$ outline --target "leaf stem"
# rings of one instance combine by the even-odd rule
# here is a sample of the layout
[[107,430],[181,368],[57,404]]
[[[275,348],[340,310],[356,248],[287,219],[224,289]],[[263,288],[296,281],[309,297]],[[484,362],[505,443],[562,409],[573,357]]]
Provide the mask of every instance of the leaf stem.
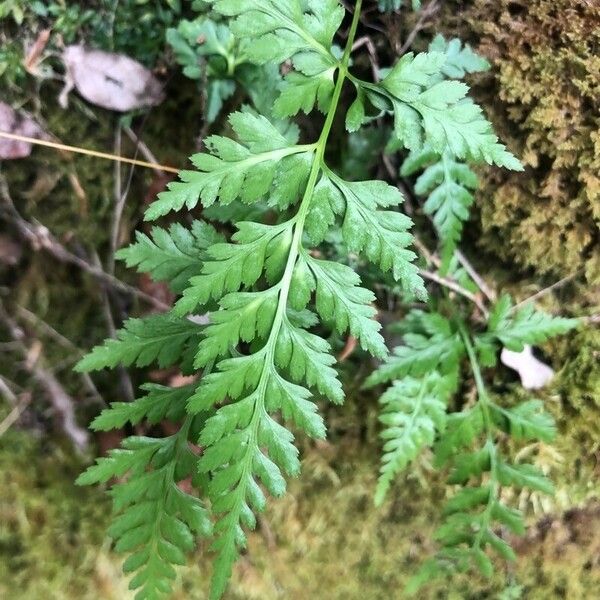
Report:
[[[265,405],[268,382],[274,367],[277,340],[286,315],[287,303],[294,269],[301,249],[305,223],[319,175],[324,165],[323,161],[327,143],[336,114],[344,82],[348,74],[348,65],[361,11],[362,0],[357,0],[353,18],[345,50],[338,67],[339,71],[330,106],[321,134],[315,146],[315,153],[306,188],[296,216],[292,220],[294,232],[284,272],[279,285],[279,296],[277,308],[272,327],[267,341],[260,353],[264,353],[264,360],[262,372],[256,391],[256,399],[252,416],[249,426],[250,431],[246,441],[246,449],[243,458],[243,469],[236,492],[236,501],[230,512],[237,514],[236,523],[238,519],[245,501],[247,483],[251,473],[258,440],[260,425],[266,413]],[[235,529],[232,528],[228,535],[235,535]]]
[[478,394],[478,400],[481,407],[486,435],[486,441],[485,445],[490,459],[489,476],[489,486],[490,490],[487,505],[480,517],[479,530],[475,538],[473,547],[480,550],[483,540],[483,535],[490,529],[493,518],[493,509],[498,500],[499,490],[499,485],[497,469],[498,465],[497,449],[494,437],[494,428],[491,413],[491,403],[487,394],[476,353],[470,336],[463,322],[459,322],[458,327],[465,346],[474,377]]

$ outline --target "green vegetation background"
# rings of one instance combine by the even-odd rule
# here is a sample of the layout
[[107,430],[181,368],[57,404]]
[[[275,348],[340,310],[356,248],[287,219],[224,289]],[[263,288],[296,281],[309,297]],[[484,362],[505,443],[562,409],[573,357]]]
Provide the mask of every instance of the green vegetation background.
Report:
[[[596,2],[580,0],[477,0],[445,3],[422,39],[435,30],[464,38],[492,62],[493,70],[476,81],[476,92],[505,142],[529,166],[525,175],[491,172],[485,179],[467,237],[467,252],[478,257],[478,268],[492,280],[523,297],[563,277],[580,274],[544,303],[576,314],[580,307],[600,307],[600,9]],[[283,501],[273,502],[250,542],[250,553],[237,568],[230,599],[396,599],[407,577],[431,549],[431,533],[444,492],[424,458],[416,472],[396,483],[391,500],[378,512],[372,506],[378,450],[374,398],[361,396],[351,385],[347,406],[328,410],[329,442],[303,448],[303,474]],[[0,597],[13,600],[128,599],[127,585],[105,533],[111,506],[102,491],[77,488],[72,484],[82,465],[67,442],[54,433],[43,400],[35,398],[23,421],[0,438]],[[598,457],[600,450],[600,330],[586,328],[543,349],[559,375],[543,396],[559,423],[560,435],[554,451],[542,452],[539,460],[558,482],[558,494],[550,505],[533,496],[519,498],[534,525],[527,537],[517,543],[520,562],[488,584],[456,579],[425,591],[422,598],[566,598],[570,600],[597,598],[600,587],[600,518]],[[50,150],[38,149],[29,159],[1,166],[20,211],[28,218],[38,218],[63,240],[71,235],[102,254],[107,248],[112,207],[113,165],[84,157],[68,161]],[[59,265],[45,254],[28,252],[17,272],[0,267],[0,276],[13,290],[15,302],[30,309],[83,349],[105,336],[96,284],[74,269]],[[23,46],[13,26],[3,26],[0,61],[6,93],[16,98],[23,91],[39,99],[49,129],[65,142],[97,148],[111,148],[117,117],[105,111],[90,110],[72,95],[72,111],[58,108],[55,88],[46,85],[40,90],[19,68]],[[169,82],[167,102],[153,112],[142,137],[164,163],[182,165],[194,148],[189,132],[202,118],[195,85],[177,76]],[[168,3],[159,11],[153,2],[122,2],[112,37],[111,47],[153,65],[162,61],[162,33],[174,18]],[[200,552],[184,574],[178,598],[203,599],[210,565]],[[151,193],[151,175],[134,178],[123,226],[124,242],[136,227],[144,197]],[[70,8],[44,18],[61,19],[66,43],[76,38],[84,3],[72,3]],[[88,14],[85,25],[97,46],[107,39],[103,20]],[[26,10],[21,26],[34,36],[39,23]],[[59,374],[70,390],[77,390],[78,382],[66,367]],[[53,365],[66,358],[60,347],[48,347]],[[69,174],[76,173],[86,198],[75,195]],[[24,2],[7,2],[6,24]],[[97,407],[86,405],[81,412],[82,420],[92,417]],[[16,367],[2,360],[0,371],[9,373]],[[61,2],[33,3],[61,8]],[[395,36],[393,22],[387,22],[389,36]],[[99,16],[107,3],[99,2]]]

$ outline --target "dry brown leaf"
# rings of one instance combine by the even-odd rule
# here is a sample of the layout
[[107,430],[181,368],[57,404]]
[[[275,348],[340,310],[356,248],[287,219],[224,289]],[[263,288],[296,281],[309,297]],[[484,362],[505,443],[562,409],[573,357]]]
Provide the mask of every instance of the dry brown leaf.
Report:
[[[0,101],[0,132],[9,133],[33,138],[44,139],[48,137],[41,127],[32,119],[19,113],[7,104]],[[31,154],[32,146],[30,143],[21,141],[11,140],[0,138],[0,159],[18,159],[26,157]]]
[[554,375],[553,369],[535,357],[531,346],[526,345],[521,353],[508,350],[504,348],[501,354],[501,360],[504,365],[517,371],[519,374],[522,384],[525,389],[538,389],[543,387],[550,382]]
[[161,84],[150,71],[138,62],[124,55],[89,49],[81,45],[73,45],[65,47],[63,58],[66,70],[66,84],[59,98],[60,105],[66,108],[68,94],[74,87],[84,99],[93,104],[104,108],[121,112],[125,112],[135,109],[159,104],[164,98]]

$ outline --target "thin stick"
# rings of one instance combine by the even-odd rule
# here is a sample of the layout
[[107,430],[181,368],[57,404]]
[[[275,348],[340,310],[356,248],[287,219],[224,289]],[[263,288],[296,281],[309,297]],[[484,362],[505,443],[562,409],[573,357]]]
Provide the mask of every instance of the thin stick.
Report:
[[82,452],[86,450],[89,439],[87,431],[79,426],[75,416],[74,401],[66,392],[53,374],[42,365],[40,356],[30,365],[28,359],[31,354],[31,346],[27,345],[25,335],[0,302],[0,320],[4,323],[14,340],[19,343],[19,351],[25,361],[26,368],[34,379],[39,383],[46,393],[61,422],[63,431],[72,441],[77,449]]
[[17,422],[21,415],[29,404],[31,400],[31,394],[24,394],[20,402],[14,406],[10,413],[7,416],[0,424],[0,438]]
[[33,224],[24,219],[17,211],[11,198],[5,179],[0,175],[0,196],[4,201],[6,208],[3,216],[15,225],[20,233],[32,246],[35,250],[44,249],[60,261],[76,265],[89,274],[124,292],[129,293],[143,300],[161,310],[170,310],[170,306],[148,294],[124,282],[104,271],[91,265],[86,261],[70,252],[58,242],[47,228],[40,224]]
[[[63,347],[74,353],[79,360],[85,353],[72,342],[57,331],[37,315],[21,306],[17,305],[14,307],[21,318],[40,330]],[[82,373],[81,376],[85,386],[96,401],[101,404],[106,404],[88,373]]]
[[[107,272],[114,276],[115,266],[115,256],[119,240],[120,227],[122,216],[126,201],[127,193],[123,193],[122,185],[121,162],[115,162],[114,169],[115,173],[114,190],[114,196],[115,204],[111,229],[109,257],[107,263]],[[120,125],[117,125],[114,148],[117,155],[121,155],[121,142],[122,138]],[[101,264],[97,266],[101,267]]]
[[467,258],[458,248],[455,253],[458,260],[479,288],[483,294],[487,297],[489,301],[494,302],[497,300],[497,295],[495,292],[477,272],[473,266]]
[[520,302],[513,307],[513,310],[516,310],[522,306],[527,303],[532,302],[563,286],[570,281],[579,275],[583,270],[581,267],[579,270],[563,278],[551,285],[546,287],[529,297]]
[[408,35],[406,40],[398,52],[398,55],[401,56],[407,52],[412,45],[417,35],[427,25],[427,21],[441,8],[437,0],[432,0],[429,4],[422,9],[418,22]]
[[126,158],[112,154],[87,149],[34,138],[6,132],[0,132],[0,138],[2,138],[29,143],[34,145],[38,145],[64,151],[77,153],[95,157],[133,165],[150,169],[173,173],[178,173],[179,169],[172,167],[139,160]]
[[160,166],[156,158],[152,152],[148,147],[136,134],[130,127],[124,127],[123,130],[130,139],[130,140],[136,144],[136,151],[139,149],[140,152],[146,159],[150,164],[155,165],[155,171],[157,175],[164,175],[164,171]]
[[8,402],[13,406],[17,404],[18,398],[10,388],[8,384],[4,378],[0,375],[0,394],[5,397]]
[[420,269],[419,273],[423,278],[428,279],[459,294],[468,299],[476,305],[487,320],[489,313],[482,301],[474,294],[464,288],[454,281],[454,280],[443,277],[435,273]]

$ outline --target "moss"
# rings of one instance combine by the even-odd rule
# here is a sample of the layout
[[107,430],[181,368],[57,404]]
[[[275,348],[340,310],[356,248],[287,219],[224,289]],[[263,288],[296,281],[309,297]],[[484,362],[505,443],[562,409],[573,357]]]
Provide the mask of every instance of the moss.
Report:
[[[70,598],[94,599],[99,597],[110,599],[123,598],[124,588],[119,586],[119,577],[115,577],[116,568],[110,564],[105,543],[108,501],[96,492],[76,488],[72,483],[81,466],[67,452],[48,440],[37,440],[27,434],[10,431],[3,437],[0,455],[0,597],[24,600],[48,598],[59,600]],[[96,590],[102,590],[102,596],[97,595]]]
[[496,171],[488,177],[479,201],[483,232],[482,245],[495,254],[538,272],[564,276],[585,267],[589,283],[600,281],[599,226],[600,222],[600,58],[597,51],[600,40],[600,15],[596,3],[583,0],[476,0],[460,14],[480,41],[479,51],[492,60],[494,67],[485,96],[488,110],[495,121],[501,137],[507,140],[526,165],[525,174],[504,174]]
[[560,399],[561,412],[559,417],[561,428],[560,445],[569,451],[572,468],[585,467],[588,477],[592,477],[600,457],[600,330],[591,328],[586,328],[562,344],[565,358],[565,365],[561,371],[557,386]]
[[[433,552],[432,532],[439,518],[439,508],[445,492],[440,478],[430,473],[425,459],[417,472],[398,481],[389,500],[380,511],[373,508],[372,497],[375,479],[377,449],[370,442],[358,443],[356,433],[345,434],[330,444],[305,447],[302,479],[291,481],[289,494],[282,500],[271,502],[267,513],[261,519],[258,532],[249,536],[249,553],[242,558],[227,596],[228,600],[302,600],[306,598],[389,600],[402,597],[402,588],[424,558]],[[4,438],[0,458],[0,595],[18,600],[35,600],[46,597],[56,600],[125,600],[131,596],[105,533],[110,511],[109,500],[98,490],[77,488],[72,481],[81,467],[58,446],[12,431]],[[570,600],[592,598],[600,582],[600,507],[592,503],[587,508],[570,510],[562,515],[547,516],[535,524],[526,538],[515,541],[520,560],[514,565],[501,569],[491,581],[458,576],[449,581],[434,582],[418,596],[423,599],[468,600],[497,597],[505,589],[507,579],[523,586],[523,597],[533,599],[564,598]],[[206,596],[211,560],[204,547],[185,570],[175,600],[203,600]]]

